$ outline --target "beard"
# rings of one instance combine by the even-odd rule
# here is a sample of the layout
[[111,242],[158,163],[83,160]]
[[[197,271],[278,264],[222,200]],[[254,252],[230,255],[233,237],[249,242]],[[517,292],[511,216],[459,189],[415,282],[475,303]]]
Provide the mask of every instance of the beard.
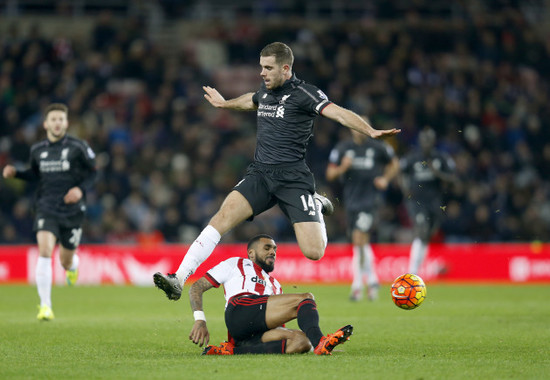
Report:
[[274,263],[272,264],[268,264],[264,261],[257,260],[257,265],[261,267],[266,273],[269,273],[273,271],[274,269]]

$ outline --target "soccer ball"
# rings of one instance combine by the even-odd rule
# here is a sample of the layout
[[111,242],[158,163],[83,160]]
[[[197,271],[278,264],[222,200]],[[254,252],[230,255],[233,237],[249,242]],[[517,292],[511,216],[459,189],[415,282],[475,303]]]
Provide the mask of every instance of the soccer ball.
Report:
[[414,274],[407,273],[396,278],[391,287],[391,298],[397,307],[407,310],[411,310],[420,306],[426,297],[426,288],[425,284],[421,278]]

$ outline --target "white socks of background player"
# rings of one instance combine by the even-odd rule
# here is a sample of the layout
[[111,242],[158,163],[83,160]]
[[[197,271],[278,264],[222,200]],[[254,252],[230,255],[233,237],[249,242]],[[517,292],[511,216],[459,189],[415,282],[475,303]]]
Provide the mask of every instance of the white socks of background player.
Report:
[[378,285],[378,277],[375,270],[374,259],[374,253],[370,244],[365,244],[362,248],[364,256],[363,266],[363,270],[367,277],[369,285]]
[[410,256],[409,269],[409,273],[417,274],[425,258],[427,253],[428,245],[419,238],[414,238],[411,248]]
[[319,221],[321,226],[321,230],[323,242],[324,244],[324,248],[326,248],[328,241],[327,233],[323,215],[322,212],[322,207],[323,207],[321,202],[317,200],[315,200],[316,206],[317,206],[317,210],[319,217]]
[[352,291],[357,290],[363,290],[363,277],[366,275],[369,286],[378,285],[378,277],[376,273],[374,262],[374,253],[370,244],[367,244],[363,246],[353,246],[353,274]]
[[177,277],[182,286],[188,278],[211,254],[221,239],[221,235],[215,228],[208,224],[190,247],[176,272]]
[[72,263],[71,267],[69,269],[70,271],[74,271],[74,270],[78,269],[79,265],[79,256],[75,253],[73,256]]
[[40,306],[47,306],[51,308],[52,305],[51,300],[52,278],[52,258],[43,257],[39,256],[37,263],[35,277],[36,275],[36,282],[38,293],[40,300]]
[[362,247],[353,245],[353,250],[353,279],[351,287],[352,292],[357,291],[362,291],[363,287],[363,270],[362,266],[363,262],[363,254]]

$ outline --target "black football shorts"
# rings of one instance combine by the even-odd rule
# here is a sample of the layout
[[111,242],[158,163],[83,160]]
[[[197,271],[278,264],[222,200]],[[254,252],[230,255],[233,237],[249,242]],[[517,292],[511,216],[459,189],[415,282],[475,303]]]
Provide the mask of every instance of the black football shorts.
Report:
[[82,225],[84,218],[84,213],[79,213],[68,217],[54,216],[38,212],[35,218],[33,230],[36,232],[43,230],[52,232],[55,235],[62,246],[68,249],[74,250],[79,246],[82,234]]
[[231,337],[235,339],[237,345],[244,342],[259,342],[264,332],[268,331],[265,319],[267,303],[269,296],[249,295],[232,297],[229,301],[225,313],[225,320],[228,331]]
[[252,207],[254,216],[262,213],[277,204],[292,223],[305,222],[319,222],[319,217],[313,196],[315,192],[315,180],[305,162],[301,161],[296,163],[273,165],[262,164],[255,162],[249,165],[245,177],[233,188],[245,197]]

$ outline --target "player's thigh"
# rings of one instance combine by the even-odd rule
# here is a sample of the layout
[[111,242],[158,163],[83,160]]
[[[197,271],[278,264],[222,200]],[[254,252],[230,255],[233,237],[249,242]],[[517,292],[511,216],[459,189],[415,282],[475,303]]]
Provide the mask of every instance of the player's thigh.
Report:
[[323,257],[326,246],[322,225],[318,222],[302,222],[298,223],[294,223],[293,226],[298,244],[303,254],[309,259],[314,260],[318,260]]
[[36,237],[39,250],[39,255],[42,257],[52,257],[55,246],[57,241],[57,237],[50,231],[46,230],[40,230],[36,232]]
[[211,225],[222,235],[229,231],[248,218],[252,216],[253,211],[249,202],[240,192],[234,190],[228,194],[217,213],[212,218],[209,224]]
[[296,318],[297,316],[297,309],[300,303],[306,299],[313,299],[313,295],[310,293],[297,293],[293,294],[283,294],[270,296],[267,302],[265,319],[267,327],[270,329],[280,326]]
[[59,236],[60,236],[60,226],[57,218],[38,212],[35,218],[33,228],[36,233],[36,237],[40,256],[45,257],[51,257]]

